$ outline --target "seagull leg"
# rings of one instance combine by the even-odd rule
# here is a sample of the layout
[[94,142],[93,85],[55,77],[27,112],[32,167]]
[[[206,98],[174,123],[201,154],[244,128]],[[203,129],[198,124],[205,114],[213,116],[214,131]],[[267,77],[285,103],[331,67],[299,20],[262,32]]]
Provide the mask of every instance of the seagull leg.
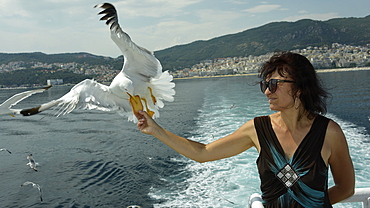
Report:
[[133,113],[137,116],[139,111],[143,111],[144,109],[139,95],[132,96],[130,93],[126,92],[126,93],[130,96],[129,101],[131,105]]
[[145,98],[141,98],[141,100],[143,100],[145,104],[145,106],[150,117],[153,117],[154,113],[154,112],[149,109],[147,104],[147,100]]
[[155,97],[152,92],[152,88],[150,87],[147,88],[149,89],[151,96],[152,100],[154,104],[155,105],[157,101]]
[[144,107],[141,101],[142,100],[144,101],[146,109],[150,117],[152,117],[154,114],[154,112],[149,109],[147,104],[147,100],[144,98],[142,98],[138,95],[132,96],[130,93],[126,92],[130,97],[129,99],[130,105],[131,103],[132,110],[135,115],[138,115],[138,112],[144,110]]

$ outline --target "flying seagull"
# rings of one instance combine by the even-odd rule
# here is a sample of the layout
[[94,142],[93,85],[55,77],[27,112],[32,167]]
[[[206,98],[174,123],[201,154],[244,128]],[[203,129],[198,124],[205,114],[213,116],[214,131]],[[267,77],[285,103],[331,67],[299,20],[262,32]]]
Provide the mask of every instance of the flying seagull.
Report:
[[128,34],[123,31],[118,23],[117,13],[115,8],[112,4],[105,3],[94,6],[103,9],[98,15],[105,15],[99,20],[105,20],[110,29],[111,38],[120,49],[124,57],[123,69],[118,73],[109,86],[102,84],[90,79],[87,79],[77,84],[66,94],[60,98],[41,105],[32,109],[24,110],[24,114],[32,115],[48,109],[54,106],[58,106],[57,116],[68,114],[76,108],[101,110],[102,111],[115,111],[124,116],[127,116],[129,121],[138,121],[134,115],[140,110],[146,111],[154,118],[159,117],[158,109],[164,107],[164,101],[173,102],[175,93],[173,78],[167,71],[162,72],[162,67],[159,61],[153,53],[144,48],[137,45],[133,42]]
[[24,182],[21,186],[22,188],[22,186],[31,185],[36,188],[38,189],[39,193],[39,195],[41,202],[43,201],[41,188],[40,185],[29,181]]
[[9,150],[5,148],[1,148],[0,151],[6,151],[10,154],[12,154],[10,150],[9,152]]
[[14,95],[1,104],[0,105],[0,114],[8,114],[14,117],[17,114],[23,114],[24,112],[23,113],[21,109],[14,109],[10,108],[12,107],[24,99],[36,93],[41,93],[50,88],[52,86],[49,86],[44,88],[38,89],[36,89],[19,93]]
[[27,159],[30,161],[25,165],[29,165],[31,169],[36,170],[34,171],[39,171],[36,169],[36,165],[38,165],[38,163],[36,163],[32,156],[32,154],[31,154],[27,156]]

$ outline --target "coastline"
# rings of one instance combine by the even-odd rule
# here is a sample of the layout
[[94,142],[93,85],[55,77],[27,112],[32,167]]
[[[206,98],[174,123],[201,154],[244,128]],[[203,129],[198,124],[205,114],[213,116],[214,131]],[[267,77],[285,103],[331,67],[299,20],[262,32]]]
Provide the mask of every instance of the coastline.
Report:
[[315,71],[318,73],[334,72],[354,71],[357,71],[370,70],[370,67],[355,67],[353,68],[342,68],[326,69],[319,69]]
[[[249,76],[258,75],[258,73],[249,73],[247,74],[238,74],[226,75],[206,76],[197,76],[189,77],[175,78],[172,79],[176,80],[193,79],[197,79],[216,78],[230,77],[241,76]],[[370,70],[370,67],[355,67],[353,68],[344,68],[324,69],[317,69],[316,72],[319,73],[337,72],[354,71],[359,71]],[[0,90],[23,89],[27,89],[38,88],[40,87],[10,87],[8,88],[0,88]],[[52,85],[55,86],[66,86],[75,85],[73,84],[65,84],[61,85]],[[44,86],[39,86],[41,87],[39,88],[49,86],[47,85],[42,85]]]
[[[343,68],[325,69],[317,69],[316,72],[319,73],[337,72],[354,71],[359,71],[370,70],[370,67],[355,67],[353,68]],[[174,78],[174,80],[190,79],[194,79],[211,78],[227,77],[242,76],[247,76],[258,75],[258,73],[250,73],[246,74],[240,74],[226,75],[208,76],[196,76],[190,77]]]

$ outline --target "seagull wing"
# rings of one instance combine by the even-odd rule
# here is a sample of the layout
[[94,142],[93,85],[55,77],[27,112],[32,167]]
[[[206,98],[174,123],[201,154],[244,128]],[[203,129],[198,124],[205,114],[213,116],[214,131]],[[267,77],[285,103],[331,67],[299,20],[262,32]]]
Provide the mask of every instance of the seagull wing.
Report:
[[37,107],[29,109],[23,110],[20,113],[27,116],[39,113],[48,109],[56,105],[58,109],[57,116],[68,114],[76,108],[92,110],[92,109],[104,111],[111,111],[113,110],[125,113],[132,110],[127,99],[128,96],[124,97],[120,97],[113,93],[108,86],[99,83],[93,80],[87,79],[77,84],[66,94],[60,98],[41,105]]
[[108,3],[97,5],[94,7],[100,7],[105,9],[98,14],[106,14],[99,20],[106,20],[106,24],[110,26],[111,36],[112,40],[114,41],[121,51],[124,57],[124,64],[122,70],[122,72],[132,77],[133,76],[145,82],[149,82],[150,78],[158,76],[162,73],[162,67],[159,61],[152,52],[146,49],[135,44],[131,39],[129,35],[122,30],[118,22],[117,12],[114,6]]
[[11,154],[13,153],[9,150],[5,148],[1,148],[0,151],[6,151],[10,154]]
[[65,114],[69,113],[76,108],[92,110],[92,109],[104,111],[113,111],[111,110],[120,111],[131,111],[131,108],[128,102],[126,93],[124,96],[120,97],[112,92],[108,86],[99,83],[93,80],[88,79],[81,82],[73,87],[70,92],[65,95],[58,100],[59,104],[58,105],[63,109],[61,113]]
[[39,193],[40,201],[42,202],[43,201],[42,192],[41,188],[39,184],[35,184],[34,186],[38,189]]
[[48,86],[48,87],[22,92],[14,95],[8,99],[0,105],[0,114],[3,114],[14,113],[10,108],[18,103],[23,100],[32,95],[37,93],[41,93],[50,88],[52,86]]
[[30,184],[34,186],[35,185],[37,185],[35,183],[28,181],[24,182],[21,186],[23,186],[30,185]]

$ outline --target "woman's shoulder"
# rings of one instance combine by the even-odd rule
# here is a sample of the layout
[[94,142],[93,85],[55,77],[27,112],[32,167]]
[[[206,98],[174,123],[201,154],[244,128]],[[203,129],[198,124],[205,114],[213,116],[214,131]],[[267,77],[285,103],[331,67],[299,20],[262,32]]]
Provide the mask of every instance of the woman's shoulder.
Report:
[[335,150],[335,149],[340,151],[345,149],[348,148],[346,138],[344,133],[342,129],[339,124],[334,121],[330,119],[329,120],[326,132],[325,140],[326,144],[330,146],[331,150]]
[[338,123],[330,119],[329,120],[327,130],[327,135],[332,136],[344,135],[343,134],[343,133],[342,129]]

